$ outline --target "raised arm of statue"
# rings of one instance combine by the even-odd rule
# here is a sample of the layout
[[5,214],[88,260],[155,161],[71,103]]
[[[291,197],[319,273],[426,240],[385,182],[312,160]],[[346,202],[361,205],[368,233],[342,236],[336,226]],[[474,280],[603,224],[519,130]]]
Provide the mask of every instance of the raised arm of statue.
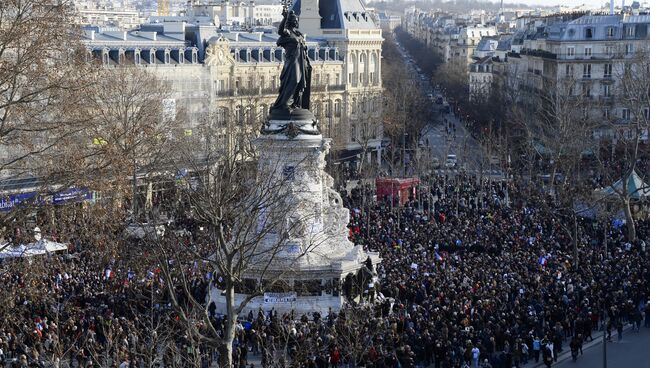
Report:
[[278,27],[278,32],[277,32],[280,36],[284,36],[287,35],[286,22],[287,22],[288,14],[288,10],[285,8],[282,13],[283,17],[283,18]]

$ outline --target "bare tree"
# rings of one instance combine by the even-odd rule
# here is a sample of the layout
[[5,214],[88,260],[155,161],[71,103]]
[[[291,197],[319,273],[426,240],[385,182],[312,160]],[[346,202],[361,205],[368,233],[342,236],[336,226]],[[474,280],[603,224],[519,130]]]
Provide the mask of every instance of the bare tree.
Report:
[[[201,162],[191,161],[192,172],[200,173],[199,185],[183,192],[186,215],[193,225],[196,244],[180,247],[176,242],[163,239],[157,245],[160,250],[160,263],[169,288],[170,300],[188,334],[200,341],[220,348],[222,366],[232,367],[232,342],[235,337],[237,318],[252,300],[267,291],[291,290],[284,280],[292,277],[295,264],[319,246],[324,239],[310,236],[306,226],[314,220],[299,199],[305,189],[292,177],[306,174],[307,167],[301,159],[296,164],[295,171],[287,171],[282,162],[267,162],[256,170],[257,151],[253,149],[250,132],[241,131],[235,139],[240,143],[228,150],[206,146],[206,157],[215,159]],[[195,292],[184,269],[195,261],[204,263],[219,281],[215,286],[225,304],[223,331],[217,328],[210,318],[209,305],[203,298],[205,294]],[[258,151],[273,149],[258,140]],[[294,239],[305,239],[306,243],[295,244]]]
[[[617,100],[622,106],[626,116],[619,120],[609,119],[603,128],[611,133],[602,138],[611,138],[612,154],[610,158],[599,155],[599,170],[612,194],[606,200],[612,200],[622,208],[625,216],[628,240],[633,241],[637,240],[636,227],[632,205],[636,198],[647,192],[649,188],[629,188],[630,177],[639,170],[640,158],[647,157],[646,148],[650,126],[650,63],[647,51],[643,49],[632,58],[620,64],[621,69],[612,71],[619,82],[615,89]],[[617,181],[621,183],[620,187],[614,185]]]
[[585,156],[594,146],[594,132],[598,126],[598,120],[593,115],[594,103],[589,90],[590,86],[583,84],[571,76],[555,79],[544,79],[544,86],[536,95],[538,107],[536,118],[526,120],[527,133],[530,138],[529,144],[535,148],[537,158],[542,164],[542,172],[548,172],[550,192],[552,203],[547,203],[545,207],[549,214],[558,217],[566,234],[571,240],[574,253],[574,266],[578,267],[578,246],[579,240],[577,207],[580,202],[586,200],[590,191],[586,183],[581,164]]
[[[82,108],[86,114],[92,117],[83,135],[77,137],[78,150],[80,166],[85,166],[84,176],[89,177],[90,184],[100,187],[109,192],[112,187],[118,189],[111,195],[120,200],[126,198],[131,204],[131,216],[134,221],[142,212],[138,197],[138,183],[161,171],[172,164],[170,155],[172,150],[171,139],[183,134],[178,127],[176,101],[170,97],[169,89],[165,83],[160,81],[143,69],[132,66],[125,67],[102,68],[97,72],[95,84]],[[128,183],[132,186],[132,190],[126,190]]]
[[[60,173],[55,173],[44,158],[52,154],[52,150],[63,145],[66,139],[84,129],[88,117],[79,114],[77,109],[85,94],[85,89],[90,83],[88,76],[89,67],[84,60],[85,51],[80,46],[78,34],[73,27],[71,1],[26,0],[8,0],[0,2],[0,85],[0,180],[37,177],[33,190],[44,191],[51,183],[63,181]],[[0,228],[4,227],[11,232],[15,227],[14,219],[21,223],[29,211],[30,203],[22,202],[23,211],[0,211]]]

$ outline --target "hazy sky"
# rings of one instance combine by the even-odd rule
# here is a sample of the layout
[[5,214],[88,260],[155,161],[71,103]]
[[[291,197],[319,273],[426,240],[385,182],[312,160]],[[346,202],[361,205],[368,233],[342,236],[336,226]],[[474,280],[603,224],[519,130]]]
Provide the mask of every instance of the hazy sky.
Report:
[[[594,7],[600,7],[608,1],[606,0],[549,0],[523,0],[519,1],[513,0],[504,0],[504,3],[521,3],[542,5],[551,6],[556,5],[560,5],[575,6],[585,4]],[[620,5],[621,0],[614,0],[615,4]],[[632,0],[626,0],[626,3],[632,4]]]

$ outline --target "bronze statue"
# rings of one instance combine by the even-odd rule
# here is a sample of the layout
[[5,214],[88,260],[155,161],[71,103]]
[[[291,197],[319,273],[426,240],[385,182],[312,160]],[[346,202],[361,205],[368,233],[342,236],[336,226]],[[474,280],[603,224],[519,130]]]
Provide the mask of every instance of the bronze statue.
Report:
[[300,109],[309,110],[311,67],[307,54],[307,48],[303,34],[298,29],[298,18],[294,12],[287,10],[286,6],[283,11],[283,19],[280,24],[278,30],[279,38],[277,41],[277,45],[285,49],[285,58],[283,68],[280,77],[280,85],[279,94],[275,102],[271,108],[271,117],[290,119]]

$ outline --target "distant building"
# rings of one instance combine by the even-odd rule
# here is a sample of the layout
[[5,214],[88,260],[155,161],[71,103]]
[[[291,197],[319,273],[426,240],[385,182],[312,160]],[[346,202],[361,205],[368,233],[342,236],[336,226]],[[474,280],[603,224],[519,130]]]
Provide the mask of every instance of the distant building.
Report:
[[391,32],[401,24],[401,17],[394,15],[390,15],[385,12],[379,12],[378,17],[380,24],[381,29],[388,32]]
[[113,27],[121,29],[134,29],[145,21],[145,17],[142,16],[140,12],[134,9],[94,8],[77,8],[78,15],[77,18],[79,25],[89,25]]
[[[634,60],[641,58],[647,61],[650,42],[650,16],[646,15],[635,16],[621,15],[586,15],[578,17],[548,18],[545,24],[535,24],[534,30],[530,28],[521,35],[515,37],[521,37],[521,45],[519,49],[510,53],[508,57],[509,78],[516,78],[518,82],[512,84],[528,91],[541,91],[549,85],[571,82],[568,98],[579,96],[591,102],[589,110],[585,112],[595,119],[612,122],[623,132],[634,113],[617,98],[625,68]],[[650,119],[650,106],[640,107],[645,119]],[[610,135],[617,132],[610,131],[605,133]]]
[[[144,24],[134,31],[119,31],[90,28],[85,31],[84,41],[90,57],[100,61],[106,67],[124,64],[144,68],[170,82],[179,105],[184,106],[189,118],[187,129],[196,129],[207,116],[215,116],[216,124],[223,130],[224,146],[234,146],[233,133],[242,129],[257,131],[277,95],[284,50],[276,45],[277,34],[270,28],[254,31],[223,30],[212,22],[211,15],[195,11],[184,16],[156,18],[157,23]],[[367,160],[377,163],[381,160],[382,122],[381,46],[383,39],[380,29],[366,12],[360,0],[335,0],[329,1],[299,0],[294,3],[294,9],[300,16],[300,30],[307,35],[308,54],[313,68],[311,109],[318,118],[324,135],[334,139],[334,153],[340,159],[355,162],[363,147],[371,149]]]

